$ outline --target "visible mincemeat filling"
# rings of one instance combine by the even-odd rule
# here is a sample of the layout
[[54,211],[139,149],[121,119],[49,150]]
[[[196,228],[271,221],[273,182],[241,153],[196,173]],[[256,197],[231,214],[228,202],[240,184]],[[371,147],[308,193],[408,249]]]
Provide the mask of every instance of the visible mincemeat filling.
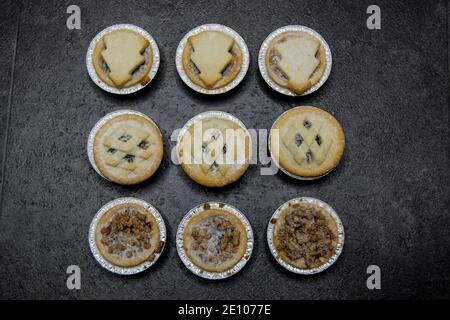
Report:
[[232,223],[224,217],[218,216],[207,217],[202,220],[192,229],[191,236],[193,240],[191,243],[191,248],[194,252],[194,253],[203,263],[213,265],[219,265],[233,258],[238,249],[240,242],[240,233]]
[[106,246],[109,254],[114,254],[124,258],[134,258],[140,253],[151,248],[152,222],[148,219],[146,215],[134,209],[126,208],[118,211],[110,221],[109,224],[101,229],[101,243]]
[[320,208],[304,204],[294,204],[289,206],[289,211],[285,216],[275,235],[279,241],[277,250],[284,253],[290,261],[304,261],[305,268],[315,268],[325,263],[334,253],[336,249],[336,242],[337,238],[331,229],[326,219],[325,215]]
[[278,68],[278,63],[279,63],[281,59],[281,55],[277,52],[274,49],[273,52],[271,54],[271,63],[270,67],[276,75],[284,81],[286,82],[289,80],[287,76]]

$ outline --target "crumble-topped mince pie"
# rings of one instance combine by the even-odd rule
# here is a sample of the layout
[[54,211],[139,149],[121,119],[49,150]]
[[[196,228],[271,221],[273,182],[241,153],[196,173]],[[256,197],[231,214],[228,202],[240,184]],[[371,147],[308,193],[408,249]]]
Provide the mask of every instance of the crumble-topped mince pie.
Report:
[[271,220],[270,223],[274,224],[273,231],[273,243],[278,255],[283,261],[296,268],[303,269],[311,269],[320,267],[324,264],[336,253],[338,245],[338,228],[335,220],[326,210],[315,204],[304,201],[293,203],[289,203],[287,207],[279,213],[278,217]]
[[247,233],[240,219],[231,212],[224,209],[213,209],[207,207],[204,211],[192,217],[187,224],[184,230],[183,237],[183,246],[187,256],[196,266],[205,271],[210,272],[224,272],[234,267],[241,259],[244,255],[247,248]]
[[240,72],[242,66],[243,56],[242,51],[235,39],[230,35],[220,31],[208,30],[199,33],[188,38],[183,50],[182,59],[183,69],[191,81],[195,84],[205,89],[217,89],[225,86],[234,80]]
[[133,30],[125,29],[118,29],[105,34],[97,43],[94,49],[92,59],[95,71],[100,79],[109,86],[116,88],[128,88],[140,83],[144,85],[151,80],[148,75],[153,63],[153,52],[149,42],[146,38]]
[[326,53],[324,48],[319,39],[309,33],[302,31],[286,31],[275,37],[270,43],[266,52],[265,60],[267,71],[271,79],[280,86],[289,90],[297,95],[301,95],[317,83],[321,78],[325,71],[326,63]]
[[155,255],[161,252],[164,246],[164,242],[160,238],[160,230],[156,219],[148,209],[138,204],[130,203],[125,203],[113,207],[104,213],[99,220],[96,227],[95,236],[96,245],[100,253],[104,258],[115,266],[124,267],[133,267],[147,261],[154,261]]
[[141,182],[152,176],[159,166],[163,156],[163,145],[162,136],[158,128],[151,119],[143,115],[132,112],[118,112],[118,115],[110,118],[106,115],[107,120],[98,130],[95,134],[93,145],[93,152],[94,164],[102,175],[109,180],[121,184],[136,184]]
[[292,175],[309,179],[321,177],[331,171],[339,162],[343,154],[345,145],[345,136],[342,128],[335,118],[330,114],[323,110],[316,107],[296,107],[282,114],[275,122],[272,127],[270,137],[270,148],[273,159],[285,170]]
[[248,167],[252,149],[251,142],[251,138],[246,128],[239,123],[223,117],[212,115],[209,117],[203,117],[201,113],[198,120],[194,120],[193,122],[179,139],[178,152],[180,163],[183,169],[193,180],[202,185],[210,187],[220,187],[231,183],[237,180],[244,174]]

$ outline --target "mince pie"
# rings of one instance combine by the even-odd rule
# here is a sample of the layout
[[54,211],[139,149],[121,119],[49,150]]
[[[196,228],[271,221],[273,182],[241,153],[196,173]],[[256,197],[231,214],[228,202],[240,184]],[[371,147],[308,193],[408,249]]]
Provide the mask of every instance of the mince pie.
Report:
[[300,95],[307,91],[319,81],[324,73],[326,68],[326,56],[325,49],[318,38],[304,31],[286,31],[275,37],[270,43],[266,53],[265,60],[267,71],[271,79],[280,86],[289,90],[295,94]]
[[207,272],[224,272],[234,267],[243,257],[247,249],[247,233],[241,220],[234,214],[224,209],[219,209],[206,208],[205,210],[194,216],[189,220],[184,230],[183,237],[183,245],[185,253],[191,262],[201,269]]
[[133,113],[125,113],[113,117],[104,123],[98,130],[95,135],[93,143],[93,156],[95,165],[104,177],[113,182],[126,185],[139,183],[147,179],[153,175],[160,165],[163,155],[163,145],[162,136],[157,126],[147,117]]
[[220,187],[231,183],[239,179],[245,172],[249,165],[249,160],[251,156],[251,138],[246,128],[242,127],[239,123],[223,118],[215,116],[201,120],[195,121],[191,124],[180,138],[178,148],[178,153],[181,165],[183,169],[193,180],[202,185],[210,187]]
[[201,32],[188,38],[183,50],[182,59],[183,68],[186,74],[193,83],[205,89],[216,89],[224,87],[235,79],[241,70],[243,59],[243,54],[241,49],[235,39],[229,34],[219,31],[210,30]]
[[345,145],[345,139],[343,129],[334,117],[325,111],[316,107],[309,107],[297,107],[290,110],[281,115],[275,122],[272,127],[270,137],[270,148],[273,159],[285,170],[292,175],[309,179],[321,177],[329,172],[337,166],[343,154]]
[[339,239],[338,227],[336,221],[325,209],[315,204],[301,201],[296,203],[290,203],[285,209],[281,211],[277,217],[272,219],[270,223],[274,225],[272,238],[276,252],[281,259],[288,264],[296,268],[303,269],[311,269],[320,267],[328,261],[337,251]]
[[137,266],[146,261],[154,261],[155,255],[160,254],[164,246],[164,242],[160,238],[160,229],[156,220],[152,213],[146,208],[138,204],[124,203],[113,207],[104,213],[98,221],[95,232],[95,241],[98,249],[103,258],[112,264],[119,267],[132,267]]
[[93,54],[93,65],[98,76],[103,82],[112,87],[117,88],[127,88],[139,84],[144,85],[150,81],[149,73],[153,63],[153,53],[150,43],[145,37],[134,31],[127,29],[118,29],[110,32],[106,34],[99,40],[94,49]]

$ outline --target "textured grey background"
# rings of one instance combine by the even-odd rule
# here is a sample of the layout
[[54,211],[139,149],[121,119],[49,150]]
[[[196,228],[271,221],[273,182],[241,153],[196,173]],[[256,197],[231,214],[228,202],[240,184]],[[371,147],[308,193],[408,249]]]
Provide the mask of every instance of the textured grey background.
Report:
[[[366,7],[374,1],[179,1],[76,1],[2,1],[0,12],[1,35],[0,130],[3,163],[0,228],[0,298],[190,298],[199,299],[222,298],[326,299],[341,298],[450,298],[449,136],[448,123],[449,111],[447,1],[375,1],[382,9],[382,30],[372,32],[366,28]],[[170,163],[170,134],[194,115],[206,110],[221,110],[237,115],[249,128],[268,128],[280,113],[297,105],[320,105],[336,116],[346,131],[347,147],[343,161],[331,175],[314,182],[299,182],[282,175],[262,176],[254,165],[238,183],[220,190],[211,190],[195,184],[176,166]],[[193,206],[207,200],[225,201],[240,208],[248,217],[256,234],[256,247],[248,265],[234,278],[214,283],[197,278],[181,264],[174,246],[176,228],[183,215]],[[162,213],[167,223],[169,242],[162,257],[152,269],[140,275],[126,278],[114,275],[102,269],[90,255],[87,240],[88,227],[95,212],[105,203],[120,196],[134,196],[152,202]],[[331,204],[340,215],[346,230],[346,242],[343,255],[331,269],[314,277],[299,277],[284,271],[271,257],[265,241],[266,224],[273,211],[282,203],[296,196],[315,196]],[[166,156],[159,171],[150,181],[136,187],[122,187],[103,180],[93,171],[87,160],[85,145],[89,130],[104,113],[122,108],[130,108],[146,113],[158,123],[164,135]],[[301,24],[317,29],[330,44],[335,62],[327,84],[312,96],[292,99],[277,94],[265,84],[259,73],[256,60],[260,44],[273,29],[289,24]],[[212,97],[195,94],[182,83],[176,72],[174,57],[178,42],[187,31],[200,24],[212,22],[227,24],[241,34],[248,44],[251,56],[250,70],[240,86],[228,94]],[[156,78],[146,89],[132,96],[120,97],[105,93],[93,84],[86,71],[85,54],[90,41],[98,31],[114,23],[133,23],[149,31],[155,38],[161,51],[162,63]],[[82,272],[82,290],[70,292],[66,287],[66,267],[72,264],[80,265]],[[369,291],[366,287],[366,266],[376,264],[382,268],[382,291]],[[74,2],[82,9],[82,30],[66,29],[66,7]]]

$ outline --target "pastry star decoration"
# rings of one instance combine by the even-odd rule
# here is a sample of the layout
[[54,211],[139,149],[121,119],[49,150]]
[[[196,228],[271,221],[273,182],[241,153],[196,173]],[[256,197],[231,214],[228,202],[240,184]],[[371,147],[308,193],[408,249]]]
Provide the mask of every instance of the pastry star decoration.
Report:
[[229,52],[234,43],[234,39],[226,34],[219,32],[212,31],[210,32],[204,32],[189,38],[189,41],[194,51],[191,56],[191,59],[200,72],[199,76],[203,83],[208,87],[214,86],[222,77],[222,72],[232,60],[232,56]]
[[281,70],[288,78],[288,88],[298,94],[299,94],[305,91],[305,86],[309,86],[309,79],[319,64],[319,60],[315,56],[319,48],[319,42],[310,39],[297,37],[292,37],[283,42],[276,44],[275,48],[281,56],[281,59],[278,65]]
[[101,54],[108,67],[110,70],[109,76],[114,83],[118,86],[122,86],[123,85],[132,78],[132,72],[145,61],[144,56],[141,54],[148,45],[148,41],[144,38],[136,33],[125,30],[121,30],[104,36],[104,41],[106,48]]

